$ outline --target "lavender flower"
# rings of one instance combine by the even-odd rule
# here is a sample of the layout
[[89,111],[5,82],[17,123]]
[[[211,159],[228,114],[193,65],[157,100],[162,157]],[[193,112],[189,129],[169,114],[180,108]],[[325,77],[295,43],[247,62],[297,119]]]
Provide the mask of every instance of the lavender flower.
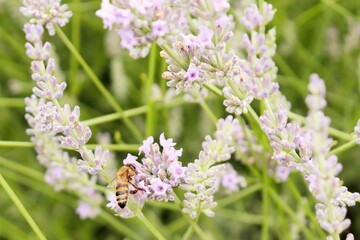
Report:
[[55,35],[55,30],[54,25],[58,25],[61,27],[65,26],[68,22],[70,17],[72,16],[72,12],[66,11],[68,7],[66,4],[60,5],[61,0],[43,0],[39,1],[33,0],[24,0],[23,3],[24,6],[20,8],[20,10],[24,16],[28,17],[31,24],[45,25],[48,30],[50,35]]
[[[233,25],[232,18],[226,14],[229,7],[228,1],[211,1],[210,4],[204,4],[200,1],[195,1],[189,2],[189,12],[194,18],[197,28],[192,30],[196,35],[183,33],[178,41],[172,44],[172,49],[168,48],[161,52],[161,56],[165,58],[169,66],[168,71],[163,74],[163,77],[169,80],[167,86],[176,88],[177,93],[184,91],[186,94],[186,99],[197,100],[201,99],[208,94],[202,87],[204,83],[222,86],[225,84],[225,72],[222,65],[231,59],[233,53],[227,52],[226,47],[226,43],[233,35],[232,31]],[[196,78],[189,78],[189,74],[194,72],[195,67],[199,74],[195,74]]]
[[[55,33],[54,25],[64,26],[67,22],[72,13],[66,11],[67,5],[60,5],[60,0],[48,0],[38,1],[24,0],[24,5],[21,9],[24,15],[30,18],[30,22],[24,25],[24,31],[28,42],[25,45],[27,54],[32,60],[31,65],[32,75],[32,79],[36,82],[37,86],[33,88],[34,95],[25,99],[26,107],[26,113],[25,117],[31,127],[27,130],[27,134],[31,136],[31,141],[35,144],[35,148],[40,163],[46,167],[45,181],[54,187],[56,191],[67,190],[75,193],[83,200],[79,202],[79,206],[76,211],[82,219],[88,217],[92,218],[99,214],[100,211],[99,206],[103,200],[101,194],[96,191],[96,175],[91,178],[84,172],[79,171],[79,167],[83,171],[87,171],[92,174],[95,174],[102,170],[108,157],[108,151],[97,147],[94,155],[91,150],[87,149],[85,145],[91,136],[91,131],[89,127],[79,123],[80,113],[80,108],[77,106],[73,109],[68,105],[61,106],[57,99],[61,98],[66,87],[66,82],[58,83],[55,74],[55,60],[50,57],[50,53],[51,43],[42,43],[42,36],[44,32],[43,25],[48,29],[51,36]],[[78,166],[75,158],[71,158],[68,154],[61,149],[61,146],[70,147],[78,151],[84,159],[78,161]]]
[[307,103],[310,109],[305,126],[302,130],[297,124],[287,123],[287,115],[285,110],[280,106],[275,116],[268,109],[261,118],[262,128],[270,140],[271,145],[274,150],[273,158],[278,160],[279,164],[291,169],[295,169],[301,172],[309,184],[309,189],[317,201],[316,208],[316,214],[321,227],[330,234],[329,239],[336,237],[350,225],[350,220],[346,218],[346,206],[353,206],[360,197],[360,193],[352,193],[348,191],[346,187],[342,186],[340,179],[336,177],[342,169],[342,165],[338,163],[336,155],[327,156],[333,141],[328,138],[328,127],[330,123],[329,119],[323,115],[322,109],[326,106],[325,95],[325,85],[318,75],[313,74],[310,78],[309,90],[310,94],[307,98]]
[[153,0],[149,1],[126,1],[124,0],[116,1],[102,0],[101,9],[96,12],[96,15],[103,19],[104,27],[110,30],[115,29],[121,39],[121,47],[129,50],[131,56],[135,58],[144,57],[148,54],[150,46],[154,41],[161,45],[173,42],[176,35],[177,35],[181,32],[186,32],[187,28],[186,19],[184,13],[184,4],[180,1]]
[[219,187],[217,188],[221,187],[223,191],[227,194],[232,194],[230,193],[238,192],[240,188],[245,188],[247,185],[245,178],[241,176],[240,177],[230,163],[226,163],[224,169],[218,176],[216,184]]
[[109,197],[110,202],[107,206],[111,208],[123,217],[131,217],[135,216],[137,211],[142,207],[147,198],[158,201],[174,201],[174,195],[173,188],[178,187],[184,182],[185,174],[187,168],[182,166],[181,162],[177,159],[182,155],[182,149],[177,150],[173,147],[177,144],[171,139],[166,139],[163,133],[159,137],[160,145],[154,142],[154,138],[150,137],[143,141],[143,145],[139,149],[139,153],[145,156],[141,158],[141,162],[136,161],[138,157],[129,154],[123,161],[124,165],[130,164],[136,167],[138,173],[135,178],[136,184],[139,190],[136,194],[132,195],[128,202],[131,202],[123,210],[115,206],[117,205],[116,200],[112,193]]
[[231,154],[235,151],[234,144],[235,146],[239,136],[240,130],[237,120],[232,118],[232,116],[228,116],[225,120],[220,118],[218,125],[218,130],[215,134],[216,138],[212,139],[210,136],[206,136],[204,141],[202,144],[202,151],[200,151],[199,156],[193,163],[189,163],[185,175],[185,183],[179,187],[186,190],[184,204],[183,212],[189,214],[191,218],[196,218],[201,212],[210,217],[212,217],[216,214],[212,210],[217,204],[214,200],[213,194],[219,189],[219,185],[223,186],[224,191],[228,193],[238,191],[240,187],[246,187],[246,182],[244,178],[237,175],[231,165],[223,163],[231,158]]
[[[94,217],[99,213],[99,206],[101,203],[101,194],[96,191],[95,182],[96,178],[90,179],[86,173],[79,172],[78,169],[75,158],[71,158],[68,153],[63,151],[55,131],[47,128],[42,121],[37,120],[41,114],[46,104],[44,99],[38,99],[34,94],[29,98],[25,98],[26,108],[26,113],[25,117],[28,122],[30,127],[27,131],[27,134],[31,136],[31,141],[35,144],[35,148],[39,162],[47,168],[45,176],[45,180],[49,185],[53,186],[56,191],[67,190],[76,193],[85,201],[79,202],[78,214],[80,214],[81,218]],[[90,204],[89,200],[93,201]]]
[[272,19],[274,15],[275,12],[271,4],[264,2],[263,5],[263,13],[260,13],[260,12],[257,5],[253,4],[249,7],[245,9],[245,13],[243,18],[241,20],[244,25],[247,29],[251,31],[256,30],[262,26],[264,26],[269,23]]

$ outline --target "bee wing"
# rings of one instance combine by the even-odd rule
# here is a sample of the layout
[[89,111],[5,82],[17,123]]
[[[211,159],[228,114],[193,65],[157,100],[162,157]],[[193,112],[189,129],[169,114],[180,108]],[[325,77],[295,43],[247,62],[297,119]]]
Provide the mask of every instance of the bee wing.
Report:
[[116,180],[117,178],[116,177],[112,179],[107,186],[107,188],[115,188],[116,184]]

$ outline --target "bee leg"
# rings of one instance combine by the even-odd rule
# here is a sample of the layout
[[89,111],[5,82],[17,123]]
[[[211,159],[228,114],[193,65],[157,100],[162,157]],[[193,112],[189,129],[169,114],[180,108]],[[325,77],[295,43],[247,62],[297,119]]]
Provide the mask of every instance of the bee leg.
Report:
[[138,189],[133,189],[135,190],[130,190],[130,194],[136,194],[138,191]]
[[145,192],[146,192],[146,190],[142,188],[140,188],[133,183],[129,183],[136,189],[130,191],[131,194],[134,194],[138,192],[138,190]]

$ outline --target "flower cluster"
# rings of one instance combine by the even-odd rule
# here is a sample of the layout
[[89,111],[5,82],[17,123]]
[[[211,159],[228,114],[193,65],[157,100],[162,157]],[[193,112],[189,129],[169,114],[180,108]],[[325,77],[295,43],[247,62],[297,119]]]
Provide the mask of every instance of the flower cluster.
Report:
[[115,195],[111,193],[108,206],[118,213],[122,217],[131,217],[136,215],[137,209],[141,208],[147,198],[158,201],[174,201],[174,195],[173,188],[178,187],[184,182],[185,174],[187,167],[183,167],[181,162],[177,159],[182,155],[182,149],[178,150],[173,147],[177,144],[171,139],[166,139],[163,133],[161,134],[159,139],[161,144],[154,142],[154,138],[150,137],[144,141],[142,146],[139,149],[139,153],[145,156],[141,158],[141,162],[137,162],[137,157],[129,154],[123,161],[124,166],[130,164],[136,167],[138,173],[135,178],[136,185],[139,189],[138,193],[131,197],[129,202],[136,202],[133,205],[129,204],[123,209],[117,206]]
[[72,11],[66,11],[68,7],[66,4],[61,5],[61,0],[24,0],[23,5],[20,10],[24,16],[28,17],[31,24],[39,25],[43,26],[44,24],[48,30],[50,35],[55,35],[55,25],[59,25],[61,27],[65,26],[69,20],[72,15]]
[[347,189],[341,182],[337,175],[342,170],[342,166],[337,161],[337,157],[333,155],[328,156],[332,144],[332,140],[328,138],[328,128],[330,124],[330,120],[323,114],[322,109],[326,106],[325,95],[325,85],[318,75],[314,74],[310,78],[310,83],[308,88],[310,93],[306,99],[309,109],[309,113],[306,119],[306,123],[304,129],[295,123],[288,123],[286,110],[280,106],[276,114],[270,110],[266,110],[263,116],[260,117],[262,128],[267,135],[274,150],[273,158],[277,160],[279,164],[291,169],[295,169],[301,172],[309,184],[309,189],[317,201],[316,208],[316,213],[321,227],[329,233],[331,237],[337,236],[350,225],[350,219],[345,219],[346,211],[346,206],[353,206],[360,196],[359,193],[351,193]]
[[[25,45],[27,54],[31,60],[32,79],[35,81],[37,86],[33,88],[33,95],[29,98],[25,98],[26,106],[26,118],[31,128],[26,131],[31,137],[31,141],[35,144],[35,148],[40,163],[46,167],[47,171],[45,177],[46,182],[54,187],[56,191],[66,189],[75,193],[80,196],[79,206],[77,210],[81,218],[94,217],[100,212],[99,207],[102,200],[101,196],[96,190],[96,176],[90,178],[86,172],[94,175],[101,171],[108,157],[108,150],[105,150],[98,146],[94,153],[85,146],[91,135],[91,131],[89,127],[84,125],[79,122],[80,114],[80,108],[77,106],[72,109],[68,104],[61,106],[58,101],[63,95],[66,86],[65,82],[58,83],[55,76],[56,66],[55,60],[50,55],[51,44],[48,42],[42,43],[42,37],[44,30],[43,25],[46,25],[50,34],[54,34],[54,24],[63,26],[67,23],[72,12],[66,12],[67,5],[60,5],[60,1],[25,1],[22,10],[25,16],[30,17],[30,22],[24,24],[24,30],[27,42]],[[82,156],[82,160],[77,160],[71,157],[60,148],[62,147],[71,148],[79,152]]]
[[178,41],[166,48],[161,52],[161,56],[165,58],[168,65],[168,71],[163,73],[163,77],[169,80],[167,86],[175,88],[177,93],[184,91],[189,99],[202,99],[207,95],[207,91],[201,87],[204,83],[222,86],[225,84],[224,78],[226,70],[224,67],[224,63],[230,62],[234,52],[228,52],[226,48],[226,43],[230,40],[233,35],[233,22],[232,17],[226,14],[230,6],[227,0],[217,1],[213,0],[208,4],[203,1],[191,1],[189,8],[189,26],[191,26],[192,33],[187,34],[183,33]]
[[186,191],[183,212],[189,214],[191,218],[196,218],[201,212],[212,218],[215,214],[212,209],[218,204],[214,200],[213,194],[219,189],[219,185],[221,184],[225,192],[234,192],[239,190],[239,187],[245,187],[246,183],[245,179],[237,174],[230,164],[224,162],[230,159],[232,154],[235,150],[234,144],[235,145],[239,136],[239,126],[237,120],[230,116],[225,119],[220,119],[218,125],[218,129],[215,134],[215,139],[214,139],[207,135],[202,145],[202,151],[200,151],[199,156],[193,163],[189,163],[185,175],[185,183],[180,187]]
[[241,20],[246,29],[251,33],[244,33],[242,37],[242,46],[247,56],[247,60],[242,60],[236,56],[233,57],[232,61],[228,63],[229,70],[227,75],[233,84],[229,84],[224,87],[223,92],[225,97],[224,104],[228,112],[238,115],[248,112],[247,108],[254,98],[261,99],[269,97],[279,89],[278,83],[274,82],[276,75],[277,69],[272,59],[275,54],[276,45],[275,42],[275,28],[271,29],[266,33],[262,32],[266,25],[272,20],[274,13],[273,6],[265,2],[263,4],[263,11],[261,14],[256,4],[253,4],[249,7],[245,9],[245,13]]
[[187,21],[184,13],[185,5],[180,1],[158,0],[152,0],[148,1],[140,0],[133,1],[121,0],[116,1],[102,0],[101,9],[96,12],[96,15],[103,19],[104,27],[110,30],[115,29],[121,40],[121,47],[129,50],[131,56],[135,58],[144,57],[148,54],[150,47],[153,42],[156,42],[161,45],[174,41],[173,37],[178,35],[182,32],[186,31],[187,27]]
[[100,212],[100,205],[102,201],[102,197],[100,193],[96,191],[96,175],[89,179],[89,175],[83,172],[79,172],[77,161],[74,157],[70,157],[69,154],[61,149],[61,145],[54,132],[47,130],[42,122],[43,118],[42,117],[47,104],[44,98],[37,98],[34,94],[29,98],[25,98],[26,108],[26,113],[25,117],[30,127],[27,131],[27,134],[31,136],[31,141],[35,144],[35,148],[39,162],[46,168],[45,181],[57,191],[66,190],[76,193],[80,198],[79,205],[77,211],[81,218],[94,217]]

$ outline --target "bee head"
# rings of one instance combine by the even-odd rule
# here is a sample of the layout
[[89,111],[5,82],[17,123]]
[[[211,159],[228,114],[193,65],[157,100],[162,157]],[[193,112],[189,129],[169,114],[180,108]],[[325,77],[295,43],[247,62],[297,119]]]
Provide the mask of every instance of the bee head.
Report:
[[135,172],[137,172],[135,165],[131,164],[126,164],[129,168]]

